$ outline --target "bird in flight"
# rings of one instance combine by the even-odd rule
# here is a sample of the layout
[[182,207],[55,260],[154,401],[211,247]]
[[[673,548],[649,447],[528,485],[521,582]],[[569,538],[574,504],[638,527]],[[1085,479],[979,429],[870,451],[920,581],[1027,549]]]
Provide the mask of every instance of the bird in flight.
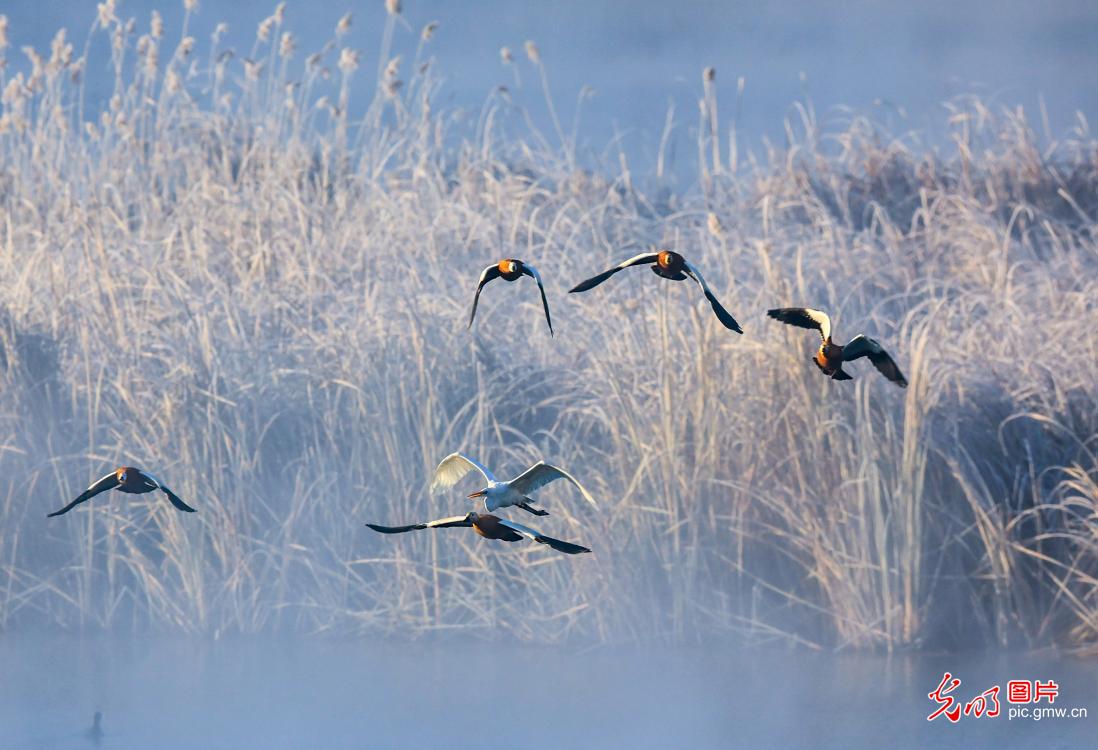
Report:
[[825,312],[808,308],[781,308],[768,310],[767,315],[781,322],[798,327],[817,330],[823,341],[812,359],[821,372],[835,380],[852,380],[851,376],[842,369],[843,364],[867,356],[873,364],[887,379],[901,387],[907,387],[908,382],[891,356],[877,341],[864,335],[858,335],[844,345],[833,343],[831,336],[831,320]]
[[464,516],[454,516],[424,523],[393,527],[367,523],[366,526],[380,533],[393,534],[429,528],[471,527],[480,536],[488,539],[512,542],[519,541],[524,537],[538,543],[545,544],[558,551],[568,554],[578,554],[592,552],[589,548],[543,535],[527,526],[500,518],[491,514],[479,514],[475,512],[470,512]]
[[587,502],[597,509],[597,503],[582,485],[570,474],[559,468],[540,461],[510,481],[499,481],[483,464],[461,453],[453,453],[442,460],[434,472],[430,488],[432,492],[451,487],[472,471],[479,471],[486,483],[486,487],[469,495],[469,498],[483,498],[484,509],[490,513],[498,509],[513,506],[539,516],[548,515],[547,511],[530,506],[532,499],[528,495],[538,489],[558,479],[565,479],[576,487]]
[[585,292],[599,285],[615,274],[627,268],[640,265],[651,264],[653,272],[662,277],[670,280],[679,281],[691,278],[699,285],[719,321],[727,328],[742,335],[742,329],[737,322],[720,303],[710,289],[698,269],[681,255],[672,251],[663,250],[656,252],[643,253],[633,257],[612,268],[582,282],[571,289],[570,293]]
[[515,281],[524,275],[530,276],[537,282],[541,296],[545,316],[551,335],[553,335],[553,329],[548,305],[541,277],[536,268],[518,259],[505,259],[485,268],[480,277],[476,291],[470,316],[468,327],[471,328],[474,321],[481,292],[484,286],[489,282],[497,278],[502,278],[509,283]]
[[162,482],[150,473],[134,467],[121,467],[96,481],[69,504],[57,511],[49,513],[47,517],[55,517],[65,514],[80,504],[103,492],[114,489],[133,494],[142,494],[160,489],[178,510],[185,512],[195,512],[195,509],[187,505]]

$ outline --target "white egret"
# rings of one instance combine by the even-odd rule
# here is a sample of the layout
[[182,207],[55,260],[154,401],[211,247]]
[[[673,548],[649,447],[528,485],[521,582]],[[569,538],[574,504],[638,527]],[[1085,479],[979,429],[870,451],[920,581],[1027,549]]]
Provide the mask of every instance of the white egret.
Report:
[[451,487],[472,471],[479,471],[488,486],[469,495],[469,499],[483,497],[484,508],[490,513],[501,508],[515,506],[535,515],[548,515],[547,511],[534,508],[528,504],[533,500],[527,495],[558,479],[565,479],[576,487],[587,502],[597,509],[597,504],[583,486],[573,477],[562,469],[543,462],[536,463],[514,479],[500,482],[482,463],[460,453],[453,453],[442,460],[434,472],[430,488],[432,492]]

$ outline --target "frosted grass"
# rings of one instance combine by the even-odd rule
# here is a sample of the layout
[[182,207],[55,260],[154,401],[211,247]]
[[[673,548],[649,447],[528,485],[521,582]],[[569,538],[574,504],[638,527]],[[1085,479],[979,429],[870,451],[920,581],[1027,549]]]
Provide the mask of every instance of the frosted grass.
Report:
[[[796,106],[785,147],[751,155],[732,142],[707,74],[699,76],[697,133],[696,186],[634,172],[623,155],[614,167],[582,168],[574,131],[541,128],[505,89],[495,92],[471,119],[440,108],[429,34],[411,27],[409,7],[384,19],[375,81],[333,23],[333,40],[316,53],[298,49],[281,11],[260,23],[250,52],[125,20],[107,2],[88,33],[111,38],[111,61],[83,59],[83,34],[65,37],[0,69],[0,346],[0,627],[227,633],[456,634],[546,642],[696,641],[715,636],[839,649],[1054,645],[1093,650],[1098,632],[1098,379],[1098,149],[1084,121],[1055,143],[1038,140],[1021,111],[991,111],[974,98],[949,103],[950,148],[933,150],[857,116],[824,130],[807,102]],[[459,532],[378,537],[362,522],[405,523],[466,510],[462,493],[426,494],[434,463],[460,447],[506,474],[542,457],[569,468],[603,505],[592,514],[564,487],[543,490],[546,532],[593,547],[595,554],[574,560],[531,545],[501,546]],[[894,351],[912,386],[903,392],[859,365],[853,383],[830,383],[811,367],[812,336],[765,320],[766,308],[800,303],[829,309],[842,338],[865,330]],[[571,284],[652,242],[674,247],[694,260],[747,335],[725,332],[693,289],[634,272],[585,295],[565,295]],[[112,466],[147,465],[200,512],[183,517],[157,498],[105,495],[58,523],[43,516]],[[521,284],[487,290],[472,335],[463,326],[479,269],[506,255],[533,261],[544,275],[559,336],[547,337],[536,294]],[[515,84],[550,90],[551,59],[512,57]],[[115,94],[100,112],[83,98],[86,74],[115,76]]]

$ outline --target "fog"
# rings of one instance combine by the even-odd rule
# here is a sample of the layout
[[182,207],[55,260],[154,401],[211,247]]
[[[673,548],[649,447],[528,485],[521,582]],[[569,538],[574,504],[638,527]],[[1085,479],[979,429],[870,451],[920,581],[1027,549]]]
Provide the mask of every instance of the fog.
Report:
[[[922,4],[886,11],[868,2],[791,5],[404,3],[400,15],[373,4],[337,33],[340,6],[270,8],[205,2],[197,15],[163,7],[164,30],[149,27],[150,4],[127,3],[95,25],[94,3],[6,7],[0,171],[0,747],[83,747],[94,712],[103,711],[103,747],[913,747],[1081,746],[1093,737],[1092,719],[926,721],[944,671],[963,679],[959,699],[1016,678],[1059,682],[1058,706],[1097,709],[1092,662],[1098,640],[1098,243],[1098,147],[1086,122],[1098,113],[1096,16],[1091,3]],[[536,491],[548,517],[505,516],[593,550],[573,557],[531,542],[490,542],[461,527],[383,536],[363,524],[405,525],[470,511],[475,479],[431,494],[431,470],[451,451],[466,450],[507,478],[542,458],[571,471],[600,502],[594,511],[563,481]],[[864,360],[851,364],[852,382],[828,381],[809,362],[819,337],[768,319],[766,309],[796,304],[828,309],[842,341],[865,332],[891,351],[911,384],[899,389]],[[683,251],[744,328],[742,337],[720,325],[696,287],[629,270],[589,293],[567,294],[571,285],[651,245]],[[159,494],[104,493],[60,518],[45,517],[121,464],[149,469],[198,512],[180,513]],[[471,330],[467,316],[479,273],[501,257],[521,257],[541,269],[557,335],[549,336],[533,280],[486,286]],[[576,93],[585,82],[599,91],[573,126]]]
[[[590,157],[616,169],[619,148],[646,170],[653,166],[669,106],[678,114],[676,170],[683,181],[692,181],[691,140],[682,130],[697,119],[695,83],[703,66],[714,66],[719,74],[717,92],[742,150],[760,153],[764,136],[780,146],[786,143],[785,119],[796,119],[795,102],[810,101],[826,124],[866,114],[898,133],[911,131],[936,144],[944,140],[944,105],[955,97],[977,94],[992,107],[1024,107],[1040,131],[1059,135],[1074,124],[1079,111],[1092,123],[1098,115],[1098,92],[1090,73],[1098,67],[1098,11],[1089,0],[1063,0],[1050,4],[1013,0],[964,0],[905,3],[844,0],[824,4],[794,0],[776,2],[619,0],[561,0],[549,3],[423,0],[407,4],[405,15],[414,34],[430,21],[440,22],[429,51],[440,63],[440,105],[479,112],[487,95],[496,85],[508,85],[514,97],[545,125],[548,119],[537,78],[528,71],[516,77],[500,63],[499,48],[508,45],[521,59],[525,40],[536,40],[546,61],[557,110],[566,129],[571,129],[581,89],[592,89],[582,106],[579,139]],[[303,51],[319,50],[344,12],[354,11],[355,22],[344,41],[362,52],[365,69],[375,69],[384,16],[383,4],[320,0],[307,5],[289,2],[285,16]],[[67,27],[71,38],[82,42],[94,3],[56,0],[46,3],[13,3],[4,9],[18,42],[45,49],[58,28]],[[188,31],[203,42],[221,21],[230,25],[224,44],[244,57],[253,49],[256,27],[277,5],[263,0],[226,3],[202,2]],[[170,37],[181,28],[183,2],[124,1],[119,5],[119,17],[135,17],[142,32],[154,8],[163,15]],[[89,71],[88,97],[106,99],[111,94],[111,75],[93,66]],[[742,77],[746,88],[737,103],[737,81]],[[107,43],[101,38],[92,43],[102,54]]]
[[1085,748],[1093,738],[1093,719],[964,719],[955,725],[924,719],[936,706],[925,698],[947,670],[963,680],[956,692],[964,700],[1021,674],[1055,677],[1061,689],[1057,705],[1094,706],[1098,697],[1091,665],[1044,656],[906,656],[826,655],[729,646],[579,650],[478,643],[453,638],[431,644],[360,639],[230,639],[219,641],[152,638],[118,639],[28,636],[0,641],[0,661],[6,678],[0,684],[0,721],[5,749],[94,747],[83,735],[95,710],[103,711],[103,748],[388,748],[411,747],[488,748],[646,748],[807,747],[836,750],[1038,746],[1049,748]]

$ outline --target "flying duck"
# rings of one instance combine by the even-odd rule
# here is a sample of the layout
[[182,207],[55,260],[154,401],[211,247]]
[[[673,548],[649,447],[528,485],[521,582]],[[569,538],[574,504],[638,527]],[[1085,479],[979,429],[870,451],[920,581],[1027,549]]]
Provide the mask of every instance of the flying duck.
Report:
[[727,312],[713,294],[698,269],[679,254],[672,251],[663,251],[645,253],[635,256],[608,270],[586,280],[571,289],[569,293],[585,292],[599,285],[620,271],[635,265],[653,264],[652,271],[663,278],[680,281],[689,277],[698,283],[720,322],[727,328],[742,335],[742,329],[735,319]]
[[553,331],[549,309],[541,277],[537,270],[533,266],[518,259],[503,259],[496,264],[490,265],[483,270],[476,291],[468,325],[470,329],[474,321],[481,292],[483,288],[488,282],[500,277],[509,282],[515,281],[524,275],[528,275],[537,282],[541,296],[546,319],[551,335],[553,335]]
[[442,460],[434,472],[430,488],[432,492],[451,487],[472,471],[479,471],[488,486],[471,494],[469,498],[483,498],[484,509],[490,513],[498,509],[514,506],[538,516],[548,515],[547,511],[535,508],[529,504],[532,500],[528,494],[558,479],[565,479],[576,487],[587,502],[597,508],[596,502],[586,490],[576,479],[562,469],[540,461],[512,480],[500,482],[482,463],[460,453],[453,453]]
[[158,489],[164,492],[168,499],[178,510],[186,512],[195,512],[195,509],[187,505],[162,482],[150,473],[134,467],[121,467],[96,481],[69,504],[57,511],[51,513],[46,517],[55,517],[65,514],[76,506],[103,492],[116,488],[123,492],[135,494],[142,494]]
[[455,516],[423,523],[394,527],[390,527],[367,523],[366,526],[380,533],[393,534],[428,528],[472,527],[477,534],[488,539],[512,542],[519,541],[524,537],[536,542],[547,545],[556,550],[568,554],[588,553],[592,550],[585,547],[546,536],[524,525],[503,519],[491,514],[479,514],[475,512],[470,512],[464,516]]
[[782,308],[768,310],[767,315],[786,324],[819,331],[823,342],[811,360],[824,374],[836,380],[849,380],[853,378],[842,369],[843,363],[867,356],[877,369],[889,380],[901,387],[906,387],[908,383],[895,361],[877,341],[864,335],[858,335],[844,345],[835,344],[831,338],[831,323],[827,314],[818,310],[806,308]]

